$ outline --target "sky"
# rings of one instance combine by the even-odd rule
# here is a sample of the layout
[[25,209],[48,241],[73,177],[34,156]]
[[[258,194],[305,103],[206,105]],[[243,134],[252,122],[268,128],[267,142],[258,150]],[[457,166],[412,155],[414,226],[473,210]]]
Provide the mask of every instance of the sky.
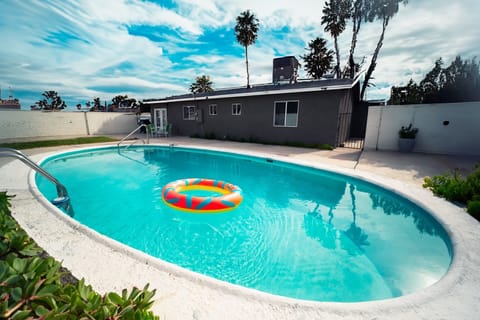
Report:
[[[251,10],[259,20],[258,40],[248,48],[250,77],[251,84],[271,83],[273,58],[295,55],[301,64],[308,42],[317,37],[325,38],[329,46],[333,50],[333,40],[320,23],[325,0],[242,0],[159,0],[153,1],[125,0],[0,0],[0,87],[3,100],[12,93],[26,110],[42,97],[43,91],[56,90],[72,110],[79,103],[83,105],[97,97],[109,103],[117,95],[125,95],[141,100],[187,93],[196,76],[209,75],[215,89],[246,86],[245,50],[236,40],[234,33],[235,19],[242,11]],[[405,85],[411,78],[418,82],[433,68],[435,60],[442,57],[447,65],[459,54],[465,59],[480,58],[480,0],[410,0],[407,5],[401,5],[399,11],[389,23],[372,80],[374,85],[367,92],[367,99],[389,99],[391,85]],[[355,56],[358,61],[365,59],[368,64],[381,32],[381,22],[363,24],[360,31]],[[339,39],[341,66],[345,66],[350,48],[352,27],[350,23]],[[302,67],[299,73],[299,78],[308,78]]]

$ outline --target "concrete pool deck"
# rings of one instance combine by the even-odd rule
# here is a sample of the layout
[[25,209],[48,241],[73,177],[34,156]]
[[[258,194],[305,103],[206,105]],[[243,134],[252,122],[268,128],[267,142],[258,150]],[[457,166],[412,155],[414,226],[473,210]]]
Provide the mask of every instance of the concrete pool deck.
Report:
[[[158,139],[152,139],[150,143],[169,144],[243,153],[333,170],[371,181],[421,203],[428,210],[444,225],[452,240],[454,252],[454,258],[450,270],[440,281],[425,289],[399,298],[361,303],[331,303],[304,301],[280,297],[232,285],[182,269],[120,244],[84,227],[49,204],[33,186],[33,175],[30,169],[18,161],[0,161],[0,189],[17,196],[11,200],[13,214],[19,223],[35,241],[79,278],[83,278],[99,292],[118,291],[135,286],[142,287],[147,283],[157,289],[153,311],[163,319],[378,319],[476,319],[480,313],[480,249],[480,223],[469,216],[463,209],[436,197],[421,187],[423,177],[443,173],[449,169],[470,170],[480,158],[413,154],[403,154],[392,152],[363,151],[339,148],[333,151],[322,151],[309,149],[173,137]],[[38,161],[49,155],[60,151],[92,147],[83,145],[38,149],[25,151],[33,160]]]

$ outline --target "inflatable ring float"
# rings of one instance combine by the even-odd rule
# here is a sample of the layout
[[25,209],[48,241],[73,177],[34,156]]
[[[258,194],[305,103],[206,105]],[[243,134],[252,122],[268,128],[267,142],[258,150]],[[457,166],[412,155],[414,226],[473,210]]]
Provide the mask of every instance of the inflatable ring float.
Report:
[[[223,212],[235,209],[239,206],[243,199],[242,192],[239,187],[227,182],[217,180],[194,178],[173,181],[165,185],[162,190],[162,199],[170,207],[184,211],[196,213],[216,213]],[[201,190],[219,194],[221,196],[197,196],[187,194],[192,190]]]

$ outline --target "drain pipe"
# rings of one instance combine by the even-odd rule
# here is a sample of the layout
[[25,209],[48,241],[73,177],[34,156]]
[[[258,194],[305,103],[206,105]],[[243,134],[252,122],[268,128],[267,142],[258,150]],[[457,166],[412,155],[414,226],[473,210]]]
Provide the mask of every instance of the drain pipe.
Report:
[[383,115],[383,111],[385,107],[386,106],[381,106],[380,113],[378,128],[376,142],[376,146],[375,150],[378,151],[379,143],[379,139],[381,128]]

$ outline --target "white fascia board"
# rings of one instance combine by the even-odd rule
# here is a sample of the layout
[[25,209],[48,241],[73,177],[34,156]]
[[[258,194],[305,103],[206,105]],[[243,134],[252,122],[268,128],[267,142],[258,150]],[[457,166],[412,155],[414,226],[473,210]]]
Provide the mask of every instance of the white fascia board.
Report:
[[193,97],[189,97],[177,99],[149,101],[143,103],[145,104],[165,103],[176,102],[199,101],[202,100],[213,100],[226,98],[245,97],[254,96],[269,95],[282,94],[297,93],[308,92],[329,91],[334,90],[349,89],[353,87],[352,83],[347,85],[327,86],[323,87],[311,88],[287,89],[281,90],[269,90],[254,92],[235,93],[229,94],[223,94],[211,96]]

